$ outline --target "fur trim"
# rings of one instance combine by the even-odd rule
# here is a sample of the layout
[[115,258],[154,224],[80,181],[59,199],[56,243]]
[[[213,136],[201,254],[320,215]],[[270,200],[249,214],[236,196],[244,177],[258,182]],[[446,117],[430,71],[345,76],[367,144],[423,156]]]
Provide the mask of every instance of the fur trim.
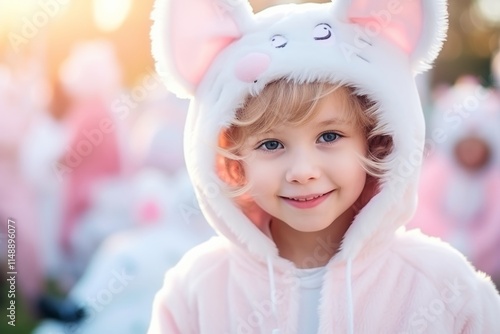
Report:
[[418,45],[412,56],[412,63],[416,73],[422,72],[431,68],[434,61],[437,57],[441,49],[446,38],[448,27],[447,0],[429,0],[427,1],[423,1],[424,11],[429,14],[425,16],[424,24],[423,22],[424,31],[422,34],[422,39]]

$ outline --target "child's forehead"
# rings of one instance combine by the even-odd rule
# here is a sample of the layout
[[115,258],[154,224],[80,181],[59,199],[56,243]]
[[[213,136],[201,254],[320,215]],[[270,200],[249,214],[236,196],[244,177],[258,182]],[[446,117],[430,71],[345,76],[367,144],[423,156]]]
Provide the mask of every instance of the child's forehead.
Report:
[[356,119],[353,112],[344,108],[339,108],[339,106],[332,105],[328,104],[324,104],[317,107],[317,109],[313,111],[312,115],[299,124],[297,124],[292,121],[285,120],[280,126],[286,127],[313,126],[346,125],[351,125],[355,124]]
[[314,116],[308,121],[311,122],[315,121],[320,123],[322,122],[334,120],[339,124],[345,124],[352,123],[359,117],[358,113],[363,111],[359,110],[359,104],[355,102],[357,98],[356,95],[351,94],[346,87],[340,87],[324,96],[319,99],[317,104],[313,110]]
[[281,123],[277,124],[262,131],[262,133],[273,133],[291,130],[292,131],[300,128],[321,129],[328,127],[340,127],[342,128],[356,126],[357,124],[356,119],[354,116],[353,112],[344,109],[334,105],[328,104],[324,104],[320,106],[317,106],[316,110],[311,111],[311,115],[309,117],[305,117],[302,121],[298,122],[286,118],[283,118]]

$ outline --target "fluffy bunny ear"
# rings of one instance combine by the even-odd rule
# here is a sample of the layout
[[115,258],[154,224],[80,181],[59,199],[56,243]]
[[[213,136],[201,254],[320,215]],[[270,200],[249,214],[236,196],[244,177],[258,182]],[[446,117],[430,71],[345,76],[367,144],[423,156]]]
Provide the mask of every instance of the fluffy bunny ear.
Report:
[[246,24],[252,20],[252,10],[247,0],[156,0],[155,7],[152,17],[154,22],[151,33],[153,55],[156,61],[157,71],[166,82],[167,87],[180,97],[191,97],[215,57],[224,49],[243,34]]
[[339,9],[346,20],[364,26],[366,35],[374,37],[380,35],[386,38],[399,47],[409,55],[413,70],[419,72],[429,69],[437,56],[445,39],[448,26],[446,0],[332,0]]

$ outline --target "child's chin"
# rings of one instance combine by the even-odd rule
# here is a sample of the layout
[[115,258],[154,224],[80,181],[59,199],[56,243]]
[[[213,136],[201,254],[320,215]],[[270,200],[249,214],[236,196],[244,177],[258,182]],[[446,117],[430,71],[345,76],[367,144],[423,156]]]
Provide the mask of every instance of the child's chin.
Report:
[[296,230],[296,231],[306,233],[318,232],[323,230],[330,226],[332,223],[332,221],[327,222],[309,223],[305,225],[303,224],[292,225],[290,226]]

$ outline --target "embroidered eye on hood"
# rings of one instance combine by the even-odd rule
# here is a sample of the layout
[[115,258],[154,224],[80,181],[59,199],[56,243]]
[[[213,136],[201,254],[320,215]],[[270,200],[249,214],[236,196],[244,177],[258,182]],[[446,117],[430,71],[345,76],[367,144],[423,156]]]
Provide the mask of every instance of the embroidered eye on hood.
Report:
[[316,40],[326,40],[331,39],[333,35],[331,26],[329,24],[325,23],[321,23],[316,26],[313,31],[313,38]]

